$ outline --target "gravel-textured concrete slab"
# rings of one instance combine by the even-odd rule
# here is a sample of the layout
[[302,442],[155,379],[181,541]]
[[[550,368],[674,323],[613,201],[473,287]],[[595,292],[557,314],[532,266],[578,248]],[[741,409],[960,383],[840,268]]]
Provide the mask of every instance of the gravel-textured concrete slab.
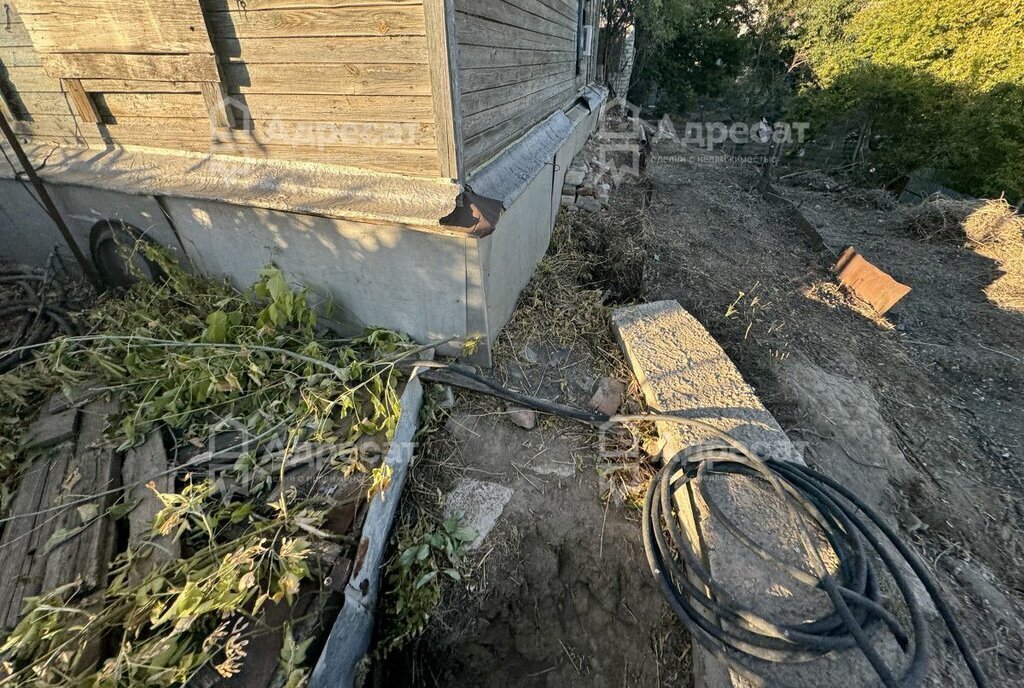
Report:
[[[763,457],[803,462],[799,453],[720,346],[696,319],[673,301],[664,301],[616,310],[613,316],[614,331],[652,409],[703,421],[730,434]],[[741,603],[765,616],[793,623],[819,616],[831,607],[823,592],[796,583],[777,566],[758,557],[709,515],[708,505],[697,491],[685,490],[676,497],[686,528],[698,531],[712,576]],[[719,475],[708,479],[704,489],[723,511],[750,536],[780,558],[807,571],[813,570],[781,499],[747,480]],[[697,688],[752,687],[766,685],[806,686],[873,685],[874,675],[859,652],[833,654],[799,665],[774,665],[764,662],[750,668],[765,679],[754,682],[727,668],[695,642],[694,677]],[[659,423],[667,459],[692,444],[709,441],[705,433],[678,424]],[[821,554],[833,554],[819,537]],[[834,571],[838,562],[825,556],[825,563]],[[889,655],[894,648],[884,643],[880,651]]]
[[513,493],[512,489],[496,483],[481,481],[466,478],[460,480],[448,498],[446,506],[446,517],[461,516],[465,525],[475,530],[478,535],[466,549],[473,550],[479,547],[496,524]]

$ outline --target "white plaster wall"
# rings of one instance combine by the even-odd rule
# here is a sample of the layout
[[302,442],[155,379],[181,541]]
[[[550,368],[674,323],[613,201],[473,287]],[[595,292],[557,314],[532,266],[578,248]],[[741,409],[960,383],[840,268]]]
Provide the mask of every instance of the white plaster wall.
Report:
[[[182,255],[182,248],[158,203],[153,197],[131,195],[78,186],[47,184],[47,190],[64,219],[83,253],[89,257],[89,232],[97,222],[104,220],[121,220],[132,225],[178,255]],[[0,179],[0,256],[26,264],[40,266],[44,265],[51,251],[56,248],[68,267],[74,269],[77,265],[56,226],[26,188],[19,181]]]
[[[67,263],[70,267],[74,262],[57,228],[42,208],[33,200],[33,196],[20,182],[0,178],[0,257],[29,265],[43,266],[52,250],[58,248],[60,255],[67,258]],[[84,252],[88,250],[87,235],[76,237]]]

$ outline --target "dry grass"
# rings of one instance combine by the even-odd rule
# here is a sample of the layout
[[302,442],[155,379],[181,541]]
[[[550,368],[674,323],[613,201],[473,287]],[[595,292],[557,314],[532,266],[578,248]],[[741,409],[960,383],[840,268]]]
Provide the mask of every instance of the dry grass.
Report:
[[1002,244],[1013,244],[1024,245],[1024,216],[1018,215],[1005,199],[983,200],[955,200],[936,194],[918,205],[903,209],[897,214],[896,223],[899,229],[921,240],[948,243],[974,248]]
[[1001,307],[1013,310],[1024,310],[1024,215],[1019,214],[1004,198],[972,201],[955,200],[936,195],[919,205],[899,211],[896,224],[899,229],[921,240],[953,244],[973,251],[994,261],[1002,275],[984,290],[991,301]]
[[[630,379],[609,326],[612,303],[626,303],[640,300],[646,259],[644,210],[641,203],[635,203],[643,193],[640,189],[620,190],[614,208],[600,214],[564,210],[559,214],[552,236],[549,249],[520,298],[516,310],[495,346],[495,358],[499,363],[513,359],[521,347],[532,342],[542,342],[584,353],[596,371],[624,379]],[[637,200],[621,198],[632,191],[637,195]]]

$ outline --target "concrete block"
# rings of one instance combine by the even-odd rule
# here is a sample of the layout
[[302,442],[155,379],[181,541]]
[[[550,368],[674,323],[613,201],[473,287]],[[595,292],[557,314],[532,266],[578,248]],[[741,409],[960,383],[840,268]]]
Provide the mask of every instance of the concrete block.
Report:
[[461,479],[448,497],[445,512],[446,517],[461,516],[464,525],[476,530],[477,536],[467,549],[473,550],[479,547],[494,527],[513,494],[513,490],[500,484],[469,479]]
[[575,194],[571,195],[567,195],[563,194],[561,197],[560,204],[563,207],[567,207],[574,206],[576,202],[576,198]]
[[581,167],[572,166],[566,174],[565,183],[572,186],[578,186],[582,184],[586,176],[586,169]]

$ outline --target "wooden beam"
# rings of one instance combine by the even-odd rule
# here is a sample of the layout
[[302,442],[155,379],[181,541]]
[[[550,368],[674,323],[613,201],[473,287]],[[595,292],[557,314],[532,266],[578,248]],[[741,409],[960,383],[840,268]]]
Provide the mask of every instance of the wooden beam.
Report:
[[20,16],[31,38],[31,44],[41,52],[149,53],[213,53],[200,4],[195,0],[162,0],[158,3],[139,0],[76,0],[72,2],[56,2],[52,0],[17,0]]
[[460,180],[462,172],[459,109],[458,99],[460,91],[457,84],[457,72],[455,68],[454,11],[450,0],[424,0],[423,10],[425,17],[431,90],[434,106],[436,135],[441,176]]
[[80,79],[60,79],[61,83],[71,102],[76,114],[85,122],[90,123],[100,123],[101,119],[95,105],[85,90]]
[[201,82],[199,86],[205,102],[213,127],[219,130],[233,128],[235,124],[233,113],[228,109],[225,102],[226,96],[223,86],[220,82]]
[[216,62],[213,54],[159,55],[43,53],[41,57],[43,67],[49,76],[60,78],[95,79],[111,78],[150,81],[215,81],[219,79]]

